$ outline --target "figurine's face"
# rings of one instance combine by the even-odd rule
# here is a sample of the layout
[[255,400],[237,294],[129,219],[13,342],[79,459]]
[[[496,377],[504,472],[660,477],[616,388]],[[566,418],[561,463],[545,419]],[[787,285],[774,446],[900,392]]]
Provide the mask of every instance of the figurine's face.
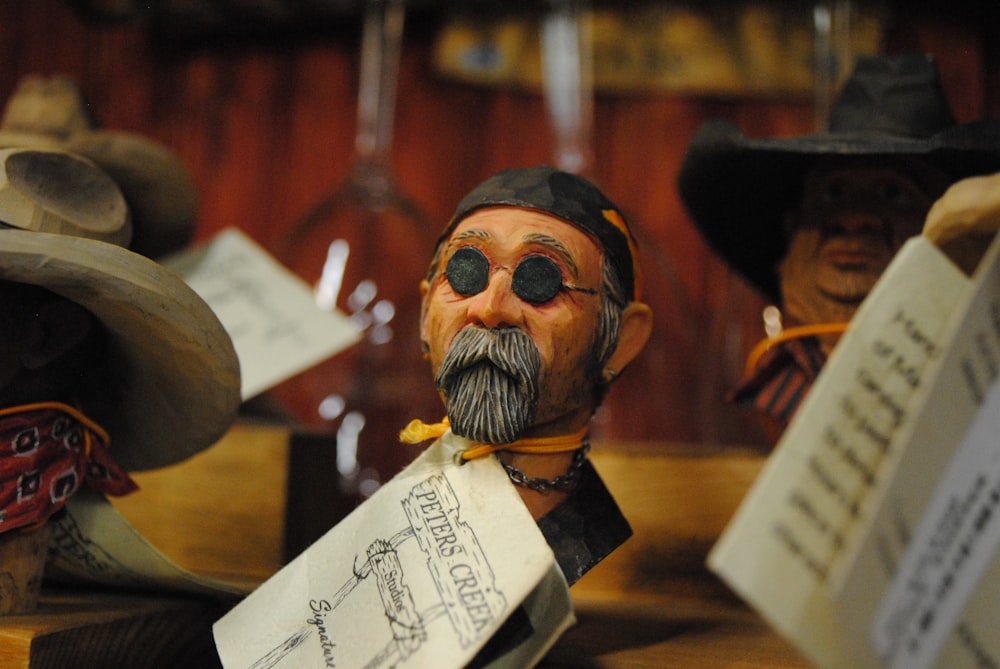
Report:
[[[439,389],[445,398],[454,431],[490,443],[510,443],[530,430],[533,435],[561,434],[584,425],[594,408],[594,387],[597,380],[594,349],[600,306],[602,249],[590,236],[560,219],[535,211],[510,207],[481,209],[460,222],[444,245],[432,283],[423,285],[424,297],[422,335]],[[479,428],[461,426],[493,421],[497,413],[513,413],[511,426],[489,424]],[[477,348],[502,350],[491,363],[481,361]]]
[[801,324],[847,321],[870,291],[895,254],[906,240],[920,232],[932,200],[917,182],[898,171],[886,167],[848,166],[817,168],[806,175],[800,208],[789,215],[789,246],[779,270],[784,310],[795,321]]

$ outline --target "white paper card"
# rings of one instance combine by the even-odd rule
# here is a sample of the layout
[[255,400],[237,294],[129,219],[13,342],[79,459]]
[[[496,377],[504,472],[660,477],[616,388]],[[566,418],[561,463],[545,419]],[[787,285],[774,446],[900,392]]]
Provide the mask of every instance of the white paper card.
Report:
[[821,666],[841,666],[856,649],[842,642],[843,629],[837,620],[832,594],[849,566],[858,543],[864,540],[869,515],[901,452],[895,444],[911,424],[928,376],[939,358],[941,339],[948,328],[947,315],[969,282],[930,242],[917,237],[904,246],[859,311],[743,503],[709,556],[709,565],[811,659]]
[[163,264],[181,276],[213,310],[232,339],[241,367],[243,399],[248,399],[301,372],[357,342],[360,338],[360,331],[341,312],[324,310],[316,306],[310,287],[237,228],[227,228],[206,244],[163,260]]
[[932,666],[947,636],[951,632],[978,582],[994,557],[1000,537],[1000,415],[1000,383],[995,382],[935,493],[888,593],[879,606],[873,629],[873,640],[884,665],[893,669],[926,669]]
[[[463,668],[515,610],[526,613],[535,631],[529,641],[514,651],[515,660],[496,666],[531,667],[572,620],[568,589],[550,549],[497,460],[485,457],[459,466],[453,457],[469,443],[448,433],[340,523],[216,623],[213,633],[225,668],[384,667]],[[542,597],[529,597],[541,583],[551,590]]]
[[1000,663],[1000,644],[995,629],[1000,583],[998,511],[1000,484],[996,382],[1000,368],[1000,237],[996,238],[970,281],[928,241],[917,237],[906,244],[862,306],[752,490],[710,556],[710,565],[816,664],[823,667],[971,669]]
[[192,573],[172,562],[137,531],[104,496],[85,487],[68,501],[64,513],[50,521],[51,529],[45,573],[46,580],[71,584],[97,584],[121,589],[167,591],[229,597],[245,594],[245,590],[234,585]]

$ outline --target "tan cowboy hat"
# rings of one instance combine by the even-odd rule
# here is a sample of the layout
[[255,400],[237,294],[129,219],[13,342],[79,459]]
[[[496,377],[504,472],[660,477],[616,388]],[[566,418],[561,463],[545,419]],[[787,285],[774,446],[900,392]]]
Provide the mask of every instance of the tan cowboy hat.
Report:
[[27,149],[3,149],[0,158],[0,280],[41,286],[86,308],[101,322],[111,337],[111,355],[100,363],[111,367],[116,388],[96,389],[81,409],[110,433],[113,458],[128,470],[151,469],[178,462],[212,445],[231,426],[240,405],[240,366],[230,338],[209,306],[176,275],[144,256],[123,248],[128,242],[128,210],[117,184],[91,161],[68,152]]
[[165,146],[137,134],[99,129],[78,84],[72,79],[61,76],[46,77],[30,75],[23,78],[7,102],[0,125],[0,148],[25,148],[65,150],[88,158],[114,179],[126,199],[135,228],[130,249],[152,258],[158,258],[183,247],[192,239],[196,225],[197,203],[196,191],[191,176],[176,154]]

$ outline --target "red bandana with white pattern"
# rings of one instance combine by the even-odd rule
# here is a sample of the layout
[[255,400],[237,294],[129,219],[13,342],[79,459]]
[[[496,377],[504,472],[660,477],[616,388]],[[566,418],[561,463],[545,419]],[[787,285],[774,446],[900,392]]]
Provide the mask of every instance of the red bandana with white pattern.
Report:
[[74,408],[60,403],[50,402],[0,409],[0,532],[42,524],[65,505],[66,501],[84,485],[108,495],[123,495],[139,488],[129,476],[108,454],[109,437],[103,429]]

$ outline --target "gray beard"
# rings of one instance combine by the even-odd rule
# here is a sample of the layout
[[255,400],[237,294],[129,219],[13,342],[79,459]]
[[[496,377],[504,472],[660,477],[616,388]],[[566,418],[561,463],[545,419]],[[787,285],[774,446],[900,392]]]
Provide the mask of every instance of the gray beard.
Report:
[[515,328],[488,329],[472,326],[467,327],[457,334],[435,377],[435,384],[445,397],[446,411],[454,433],[485,444],[503,444],[515,442],[533,422],[538,401],[538,379],[541,363],[540,354],[530,337],[522,330]]

